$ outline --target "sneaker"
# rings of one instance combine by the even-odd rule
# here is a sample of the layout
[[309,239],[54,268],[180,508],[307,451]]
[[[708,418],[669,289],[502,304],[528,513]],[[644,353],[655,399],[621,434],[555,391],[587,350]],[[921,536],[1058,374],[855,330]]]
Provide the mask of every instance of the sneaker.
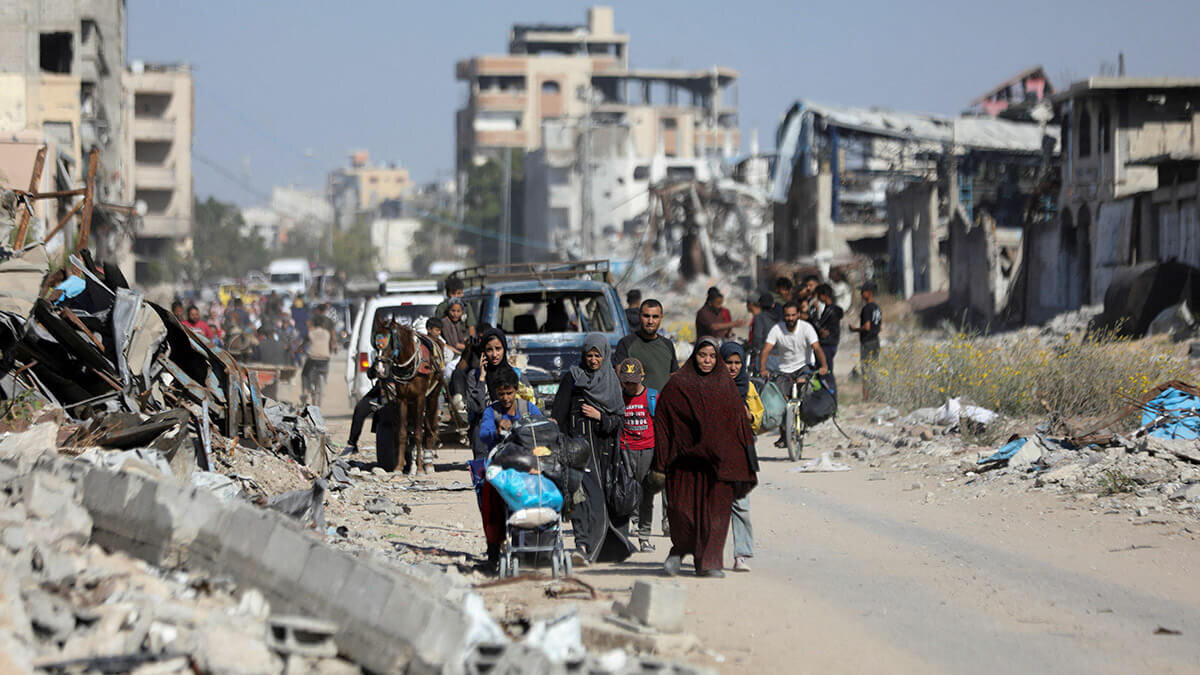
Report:
[[725,578],[725,574],[723,570],[719,569],[709,569],[711,570],[697,571],[696,576],[704,578]]
[[786,442],[784,438],[780,438],[774,442],[774,447],[779,448],[786,448]]
[[649,540],[645,539],[641,539],[639,545],[640,552],[645,553],[655,552],[655,547]]
[[571,558],[573,566],[582,568],[590,566],[590,562],[587,557],[585,550],[581,549],[572,552]]
[[341,456],[346,456],[358,453],[358,449],[356,444],[347,444],[341,454]]
[[673,577],[678,575],[682,564],[682,557],[678,555],[669,555],[664,564],[664,571],[667,576]]
[[742,556],[737,556],[733,567],[733,571],[740,572],[750,572],[752,568],[748,565],[746,557]]

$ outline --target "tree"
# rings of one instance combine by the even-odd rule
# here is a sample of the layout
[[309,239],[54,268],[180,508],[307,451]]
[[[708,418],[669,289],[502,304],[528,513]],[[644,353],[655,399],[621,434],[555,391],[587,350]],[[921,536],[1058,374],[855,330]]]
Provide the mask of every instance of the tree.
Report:
[[336,270],[344,272],[347,278],[362,277],[369,277],[374,274],[376,261],[379,253],[376,247],[372,245],[370,224],[360,220],[344,231],[334,230],[332,244],[332,263]]
[[[475,232],[462,232],[458,241],[476,247],[476,259],[480,262],[484,251],[499,251],[495,244],[499,235],[503,216],[504,198],[504,171],[502,154],[501,159],[489,158],[481,164],[470,164],[467,173],[467,187],[464,197],[464,218],[465,224],[489,234],[481,235]],[[511,180],[513,196],[520,196],[523,182],[523,153],[515,150],[511,155]],[[510,212],[514,223],[519,222],[518,199],[512,199]]]
[[244,221],[236,205],[219,201],[211,196],[205,201],[195,201],[195,224],[192,253],[190,259],[184,262],[185,274],[192,282],[209,281],[224,277],[240,278],[253,269],[261,269],[270,258],[266,244],[261,237],[254,233],[246,234]]

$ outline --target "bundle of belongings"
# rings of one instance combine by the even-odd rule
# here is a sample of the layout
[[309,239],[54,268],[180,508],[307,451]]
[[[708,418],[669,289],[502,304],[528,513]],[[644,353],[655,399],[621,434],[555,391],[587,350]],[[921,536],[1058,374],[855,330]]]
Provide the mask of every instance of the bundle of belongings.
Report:
[[[532,526],[556,520],[564,507],[574,503],[574,499],[564,499],[564,495],[572,496],[580,489],[581,471],[587,465],[589,450],[586,441],[571,438],[561,433],[553,420],[542,416],[523,416],[513,426],[510,432],[490,453],[486,476],[488,481],[498,492],[513,513],[510,518]],[[521,513],[528,509],[537,509],[540,511]]]

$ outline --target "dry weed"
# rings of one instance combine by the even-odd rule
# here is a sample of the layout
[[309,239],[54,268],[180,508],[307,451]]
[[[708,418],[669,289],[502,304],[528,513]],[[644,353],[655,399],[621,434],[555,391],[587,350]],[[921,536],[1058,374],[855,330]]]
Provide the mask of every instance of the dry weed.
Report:
[[884,348],[871,379],[872,397],[901,409],[941,405],[949,397],[966,397],[977,404],[1007,415],[1041,414],[1046,408],[1066,416],[1090,416],[1110,414],[1123,406],[1127,397],[1138,397],[1162,381],[1184,378],[1188,371],[1187,361],[1172,354],[1170,343],[1164,340],[1080,339],[1070,336],[1051,345],[1034,339],[984,340],[963,333],[948,341],[925,342],[910,338]]

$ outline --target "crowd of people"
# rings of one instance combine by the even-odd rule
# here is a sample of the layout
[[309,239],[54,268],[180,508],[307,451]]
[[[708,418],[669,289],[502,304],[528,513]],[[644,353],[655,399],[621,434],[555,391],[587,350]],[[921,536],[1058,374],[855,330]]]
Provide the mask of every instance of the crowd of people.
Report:
[[[568,437],[585,440],[590,452],[586,465],[568,480],[563,516],[573,524],[573,563],[620,562],[636,552],[654,552],[651,534],[656,499],[663,504],[662,532],[672,542],[663,566],[667,575],[679,574],[685,556],[692,556],[697,576],[724,577],[724,542],[732,529],[735,571],[749,571],[754,548],[749,499],[759,468],[754,436],[761,431],[764,409],[751,373],[785,384],[806,369],[821,376],[831,373],[840,340],[849,287],[841,278],[825,284],[810,276],[796,286],[786,277],[777,281],[774,290],[748,304],[750,318],[733,320],[718,289],[712,288],[696,317],[697,340],[690,356],[681,366],[672,340],[662,331],[663,303],[632,290],[627,296],[626,317],[633,330],[612,349],[606,335],[586,334],[577,361],[564,370],[551,406],[543,412],[520,370],[510,363],[506,335],[498,328],[478,324],[461,298],[462,286],[448,279],[446,299],[425,326],[426,332],[444,341],[448,358],[446,374],[453,414],[464,419],[463,435],[472,452],[471,472],[482,477],[492,451],[521,419],[546,416]],[[489,569],[497,569],[505,533],[505,507],[495,491],[477,479]],[[881,314],[874,300],[874,285],[863,284],[861,322],[847,328],[859,335],[864,359],[877,353]],[[640,502],[627,516],[610,509],[612,478],[618,466],[629,472],[640,488]],[[378,404],[364,399],[355,415],[349,445],[355,449],[364,420]],[[733,339],[733,329],[749,325],[749,339],[743,344]]]

